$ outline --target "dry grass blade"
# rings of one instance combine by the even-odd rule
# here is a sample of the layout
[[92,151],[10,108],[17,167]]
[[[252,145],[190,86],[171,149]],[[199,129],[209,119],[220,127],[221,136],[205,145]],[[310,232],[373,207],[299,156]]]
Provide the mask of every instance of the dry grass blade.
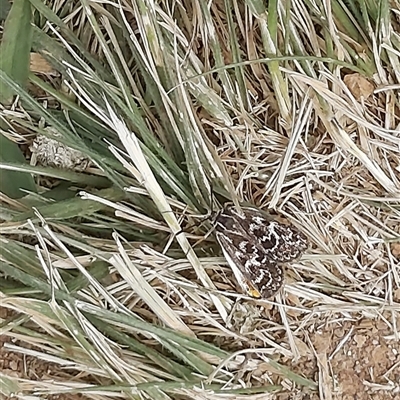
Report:
[[[229,0],[164,2],[156,0],[64,1],[29,0],[43,25],[34,27],[33,47],[52,67],[52,75],[33,75],[29,91],[0,72],[0,82],[18,94],[20,101],[0,109],[6,137],[28,150],[35,135],[46,135],[92,160],[90,168],[80,172],[1,162],[0,168],[37,175],[38,192],[14,201],[1,194],[0,313],[0,386],[5,396],[107,399],[278,399],[282,398],[338,400],[347,398],[397,400],[400,345],[400,139],[399,123],[400,2],[274,0]],[[280,293],[272,299],[254,299],[241,291],[217,244],[210,222],[199,216],[227,202],[260,208],[278,221],[292,223],[308,238],[309,246],[303,257],[283,266],[286,281]]]
[[162,299],[145,279],[135,265],[131,261],[125,251],[120,240],[116,236],[115,238],[121,256],[115,256],[110,259],[110,264],[114,266],[124,280],[131,286],[134,291],[150,308],[165,325],[182,333],[189,335],[193,335],[193,333],[184,323]]
[[[177,235],[177,240],[195,269],[198,277],[206,287],[213,288],[213,284],[198,261],[196,256],[182,231],[181,227],[172,210],[161,188],[149,166],[147,161],[141,149],[137,138],[130,132],[126,128],[122,121],[118,119],[112,109],[108,105],[108,110],[110,114],[111,120],[119,136],[121,141],[124,146],[137,170],[136,175],[137,180],[143,184],[158,209],[165,219],[171,230],[172,234]],[[227,312],[223,303],[218,297],[211,295],[214,303],[224,320],[226,318]]]

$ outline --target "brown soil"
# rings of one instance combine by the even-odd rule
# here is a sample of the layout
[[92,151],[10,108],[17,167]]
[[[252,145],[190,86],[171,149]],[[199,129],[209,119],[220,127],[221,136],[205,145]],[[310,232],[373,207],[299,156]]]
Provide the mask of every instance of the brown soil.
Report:
[[310,334],[309,338],[311,346],[315,348],[315,353],[306,357],[302,357],[295,367],[296,372],[319,383],[322,388],[319,394],[302,394],[297,397],[278,396],[279,400],[287,399],[334,400],[400,400],[400,341],[395,338],[388,326],[383,320],[376,320],[364,319],[358,322],[350,321],[332,323]]

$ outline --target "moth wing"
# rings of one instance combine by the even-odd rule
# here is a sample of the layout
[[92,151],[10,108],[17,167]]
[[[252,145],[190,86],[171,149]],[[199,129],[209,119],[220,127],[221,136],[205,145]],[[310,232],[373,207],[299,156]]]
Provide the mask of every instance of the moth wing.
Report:
[[223,254],[235,276],[236,280],[239,284],[243,292],[251,296],[256,298],[260,298],[261,294],[252,282],[251,276],[247,274],[244,268],[243,262],[245,261],[245,257],[240,256],[237,250],[227,238],[223,233],[217,232],[216,235],[217,240],[222,250]]
[[274,295],[282,286],[284,279],[283,272],[279,265],[268,257],[264,252],[263,248],[254,243],[248,241],[242,237],[228,237],[222,233],[217,232],[216,236],[224,255],[234,274],[236,279],[244,292],[248,293],[250,296],[258,298],[268,298]]
[[229,235],[240,236],[249,239],[248,233],[244,228],[242,224],[243,217],[239,215],[236,211],[232,206],[229,206],[219,212],[216,217],[214,222],[215,224],[215,228],[217,232],[221,232]]
[[294,226],[290,224],[284,224],[269,218],[258,210],[251,208],[242,208],[244,217],[240,221],[243,230],[256,239],[258,243],[264,250],[266,255],[272,260],[278,263],[285,263],[297,260],[308,247],[308,242],[306,236]]
[[257,269],[254,275],[253,281],[256,285],[258,289],[261,294],[261,297],[266,299],[271,297],[275,295],[281,288],[284,282],[284,273],[281,267],[274,261],[266,257],[262,261],[262,267]]

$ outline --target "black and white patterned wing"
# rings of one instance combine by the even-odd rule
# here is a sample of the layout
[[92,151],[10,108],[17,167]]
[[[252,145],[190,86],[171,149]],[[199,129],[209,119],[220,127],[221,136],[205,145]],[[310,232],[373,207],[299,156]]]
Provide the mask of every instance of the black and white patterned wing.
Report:
[[253,297],[260,297],[267,298],[273,296],[279,290],[283,283],[284,277],[281,265],[298,259],[308,246],[307,239],[300,231],[290,224],[282,223],[275,219],[270,218],[257,209],[245,207],[239,212],[232,206],[227,206],[216,215],[215,226],[217,239],[230,266],[243,290]]
[[266,255],[272,260],[278,263],[287,263],[297,260],[307,248],[308,244],[306,236],[300,232],[297,228],[290,224],[284,224],[272,219],[270,219],[258,210],[253,208],[242,208],[242,215],[231,206],[226,209],[224,213],[229,214],[240,223],[242,231],[247,232],[247,235],[253,237],[264,250]]
[[276,294],[283,284],[284,278],[282,269],[277,263],[267,257],[261,247],[239,234],[228,234],[221,232],[217,232],[216,236],[225,257],[243,291],[253,297],[260,298],[269,298]]
[[267,298],[272,296],[279,290],[282,285],[284,280],[283,271],[276,261],[272,259],[258,239],[248,228],[248,224],[244,223],[244,218],[236,213],[233,207],[228,207],[220,211],[215,220],[216,237],[229,264],[243,290],[253,297],[260,297]]

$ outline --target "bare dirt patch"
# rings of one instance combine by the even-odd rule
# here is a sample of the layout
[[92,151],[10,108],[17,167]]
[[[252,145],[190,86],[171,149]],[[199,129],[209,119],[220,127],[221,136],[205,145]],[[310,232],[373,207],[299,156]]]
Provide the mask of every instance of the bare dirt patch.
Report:
[[[319,399],[350,400],[394,400],[400,398],[400,343],[383,320],[362,319],[358,321],[348,320],[328,323],[324,326],[311,333],[309,337],[310,345],[315,349],[315,353],[310,357],[303,357],[295,366],[296,372],[318,382],[321,388],[320,394],[305,395],[301,398],[315,400]],[[292,398],[283,396],[278,399]]]

